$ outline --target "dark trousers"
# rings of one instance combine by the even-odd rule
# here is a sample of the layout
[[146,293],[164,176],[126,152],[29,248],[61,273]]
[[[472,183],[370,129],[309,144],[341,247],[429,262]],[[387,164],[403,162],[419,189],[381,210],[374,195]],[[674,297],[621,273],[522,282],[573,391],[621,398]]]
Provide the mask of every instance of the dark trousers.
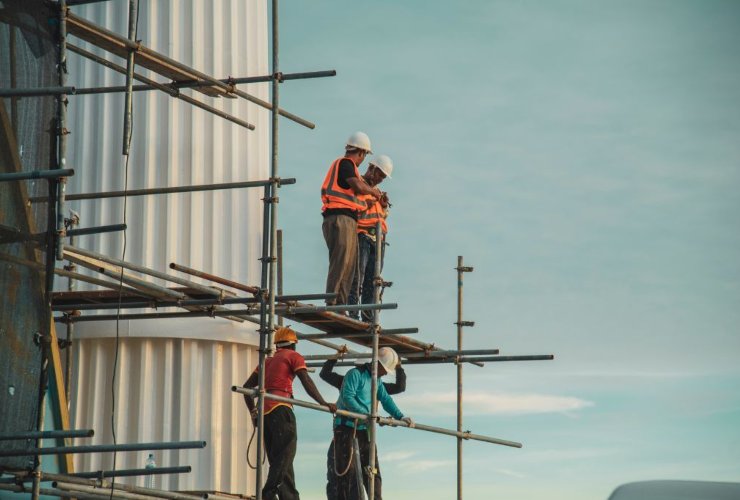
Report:
[[[369,236],[363,233],[357,234],[358,244],[358,266],[349,295],[349,304],[370,304],[374,303],[374,287],[376,252],[376,242],[372,240]],[[373,311],[362,311],[362,319],[367,322],[371,321],[373,316]],[[384,256],[384,245],[382,245],[381,256],[381,271],[382,271]],[[360,316],[358,312],[349,313],[358,320]],[[361,298],[361,302],[357,301]]]
[[[367,430],[358,430],[355,436],[358,441],[360,458],[364,485],[357,485],[357,476],[355,468],[359,465],[352,459],[352,465],[346,470],[350,459],[353,453],[352,443],[353,437],[353,429],[346,426],[338,426],[334,431],[334,439],[330,447],[327,459],[327,499],[332,500],[357,500],[361,497],[359,488],[364,487],[369,493],[369,475],[366,469],[369,463],[369,457],[370,445]],[[382,481],[376,447],[376,465],[377,473],[375,477],[375,495],[374,500],[382,500]],[[342,473],[346,471],[344,475],[338,476],[336,472]]]
[[322,230],[329,253],[329,266],[326,285],[326,293],[337,293],[336,300],[326,300],[327,304],[347,304],[348,298],[353,281],[357,263],[357,221],[348,215],[329,215],[323,218]]
[[274,500],[276,495],[282,500],[299,500],[300,496],[296,488],[293,463],[297,448],[297,433],[295,416],[292,409],[286,406],[279,406],[264,417],[264,439],[267,458],[269,462],[269,472],[262,491],[263,500]]

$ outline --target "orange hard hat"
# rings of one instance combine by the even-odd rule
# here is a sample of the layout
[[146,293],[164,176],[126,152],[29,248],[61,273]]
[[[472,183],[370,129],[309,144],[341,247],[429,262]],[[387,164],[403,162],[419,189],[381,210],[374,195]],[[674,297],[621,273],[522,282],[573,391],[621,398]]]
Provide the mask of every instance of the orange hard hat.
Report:
[[289,327],[285,326],[278,328],[275,332],[274,339],[275,345],[284,344],[296,344],[298,341],[297,337],[296,332]]

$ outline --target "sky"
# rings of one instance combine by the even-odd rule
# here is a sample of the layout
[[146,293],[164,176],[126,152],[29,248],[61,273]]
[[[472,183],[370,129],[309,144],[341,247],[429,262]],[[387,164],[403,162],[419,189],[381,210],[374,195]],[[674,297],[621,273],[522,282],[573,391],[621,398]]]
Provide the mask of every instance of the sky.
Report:
[[[328,256],[321,232],[319,188],[329,164],[342,153],[345,139],[357,129],[369,133],[375,152],[390,155],[395,164],[394,177],[383,184],[393,204],[384,278],[394,283],[383,298],[399,308],[381,313],[383,327],[419,327],[418,339],[451,348],[456,343],[456,256],[475,268],[464,280],[464,319],[476,322],[465,331],[464,348],[499,348],[502,355],[555,354],[554,361],[503,363],[464,367],[466,430],[523,443],[522,450],[471,441],[464,444],[465,498],[604,500],[621,483],[653,479],[740,480],[740,195],[740,2],[734,1],[416,1],[284,3],[280,12],[280,69],[285,72],[337,69],[335,78],[285,82],[281,88],[281,106],[318,124],[313,132],[283,119],[280,128],[280,175],[298,180],[281,191],[279,225],[284,230],[286,293],[322,292]],[[455,438],[417,431],[381,429],[378,448],[386,497],[447,499],[455,497]],[[451,428],[455,426],[455,366],[408,367],[408,392],[394,397],[400,408],[419,422]],[[296,466],[297,483],[303,499],[323,499],[326,450],[332,433],[326,416],[298,408],[299,444]],[[336,390],[320,381],[319,388],[328,399]],[[327,352],[302,342],[303,353]]]

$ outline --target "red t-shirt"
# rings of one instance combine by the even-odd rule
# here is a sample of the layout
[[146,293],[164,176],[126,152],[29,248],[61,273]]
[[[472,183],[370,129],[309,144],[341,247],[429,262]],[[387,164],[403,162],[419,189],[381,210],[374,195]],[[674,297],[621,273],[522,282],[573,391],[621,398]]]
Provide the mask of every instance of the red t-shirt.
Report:
[[[306,369],[305,358],[294,350],[283,348],[278,348],[275,355],[265,360],[265,389],[269,393],[285,397],[292,397],[293,391],[292,385],[296,372],[302,369]],[[278,406],[284,405],[290,407],[290,404],[265,398],[265,415]],[[259,372],[257,368],[254,372]]]

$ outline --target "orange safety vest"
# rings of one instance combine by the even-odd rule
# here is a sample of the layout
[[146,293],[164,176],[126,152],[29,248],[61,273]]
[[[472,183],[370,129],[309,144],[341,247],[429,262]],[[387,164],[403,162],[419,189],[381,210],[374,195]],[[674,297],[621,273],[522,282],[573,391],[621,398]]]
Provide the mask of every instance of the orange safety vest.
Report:
[[361,212],[358,217],[358,233],[374,234],[377,222],[380,221],[383,234],[388,233],[387,218],[388,212],[384,209],[379,201],[374,201],[374,198],[370,195],[361,195],[360,199],[365,202],[368,207],[365,211]]
[[[344,157],[335,160],[332,164],[327,173],[321,188],[322,212],[328,209],[348,209],[356,211],[364,211],[366,206],[363,200],[362,202],[351,188],[346,189],[339,186],[338,181],[339,166]],[[361,178],[356,164],[351,159],[345,158],[351,161],[354,167],[356,177]]]

